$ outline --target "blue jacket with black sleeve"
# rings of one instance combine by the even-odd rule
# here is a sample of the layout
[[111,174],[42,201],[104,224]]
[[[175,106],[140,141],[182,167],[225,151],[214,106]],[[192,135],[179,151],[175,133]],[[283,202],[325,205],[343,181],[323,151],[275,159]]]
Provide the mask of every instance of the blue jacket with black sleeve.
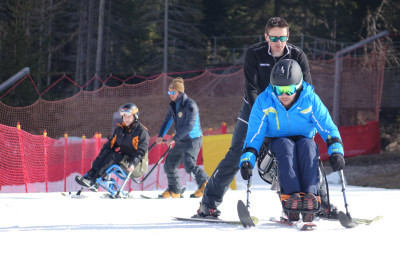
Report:
[[199,110],[197,105],[194,100],[193,100],[183,93],[179,93],[181,94],[176,101],[171,101],[169,105],[169,109],[167,114],[161,127],[159,133],[158,137],[163,137],[169,130],[173,121],[175,128],[175,134],[173,140],[177,141],[181,141],[193,139],[202,136],[202,132],[200,123]]
[[243,149],[254,148],[258,153],[265,137],[275,138],[279,137],[302,136],[309,138],[313,138],[318,131],[325,142],[329,145],[328,150],[329,155],[336,153],[344,154],[340,134],[337,127],[332,120],[328,110],[314,91],[314,87],[303,81],[302,86],[303,88],[296,102],[287,110],[280,101],[270,85],[257,98],[254,104],[250,115],[247,135]]

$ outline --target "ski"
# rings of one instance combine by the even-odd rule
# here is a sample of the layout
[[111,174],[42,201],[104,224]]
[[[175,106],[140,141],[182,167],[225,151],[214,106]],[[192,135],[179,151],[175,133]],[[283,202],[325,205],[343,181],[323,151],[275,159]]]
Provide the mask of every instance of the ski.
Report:
[[74,198],[79,199],[86,198],[89,196],[82,195],[79,193],[78,195],[79,190],[77,193],[67,192],[62,192],[61,194],[66,197]]
[[221,220],[223,219],[216,218],[209,216],[207,217],[172,217],[176,220],[183,221],[200,222],[211,223],[230,224],[237,225],[241,225],[241,222],[239,221]]
[[383,219],[383,216],[376,216],[375,218],[371,219],[365,219],[357,218],[353,218],[353,221],[357,222],[359,224],[370,225],[372,223],[380,220]]
[[317,225],[313,222],[305,222],[299,221],[293,222],[281,217],[280,219],[272,218],[270,218],[270,222],[272,222],[291,227],[295,228],[301,231],[310,231],[315,230],[317,229]]
[[371,219],[353,218],[350,217],[343,212],[341,211],[339,211],[338,218],[342,226],[346,228],[353,228],[361,224],[365,225],[369,225],[373,223],[374,222],[381,220],[383,217],[384,216],[376,216],[375,218]]
[[242,223],[243,227],[247,228],[248,227],[253,227],[258,223],[258,219],[255,217],[250,216],[249,210],[248,209],[243,202],[244,201],[239,200],[237,206],[238,215],[241,223]]
[[[162,196],[160,195],[156,197],[153,197],[145,195],[141,195],[139,196],[145,199],[165,199],[159,196]],[[186,188],[184,187],[183,189],[182,187],[181,194],[180,198],[184,198],[183,193],[185,192]]]

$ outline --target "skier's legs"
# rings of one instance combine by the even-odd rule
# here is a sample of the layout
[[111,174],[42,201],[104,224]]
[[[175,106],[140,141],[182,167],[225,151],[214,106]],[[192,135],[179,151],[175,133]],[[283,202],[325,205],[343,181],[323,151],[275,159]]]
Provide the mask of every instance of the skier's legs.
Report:
[[174,146],[170,151],[165,161],[164,167],[164,171],[168,179],[168,189],[173,192],[176,193],[180,193],[181,191],[181,186],[179,177],[178,172],[178,168],[182,162],[182,157],[185,150],[185,146],[184,142],[176,141]]
[[313,139],[309,138],[302,138],[296,142],[296,148],[299,176],[301,187],[301,192],[308,193],[313,193],[314,195],[318,195],[319,181],[319,167],[318,163],[319,153],[317,145]]
[[202,145],[202,137],[201,137],[187,141],[185,141],[186,145],[186,148],[184,152],[183,160],[183,164],[186,172],[192,175],[195,179],[198,186],[202,186],[204,182],[208,181],[209,177],[203,169],[197,165],[197,158]]
[[204,195],[201,202],[210,208],[215,209],[222,203],[224,194],[225,194],[239,169],[238,167],[243,147],[247,132],[248,124],[248,120],[250,112],[250,108],[247,103],[243,103],[232,138],[231,145],[223,160],[222,160],[214,171],[205,189]]
[[107,169],[109,167],[112,165],[121,161],[123,157],[123,155],[113,151],[108,151],[106,154],[106,152],[99,155],[92,164],[92,169],[88,172],[92,171],[93,177],[91,177],[95,179],[103,175]]
[[281,188],[281,192],[286,195],[290,195],[294,193],[298,193],[301,192],[301,187],[299,179],[298,166],[296,150],[295,143],[291,139],[285,138],[272,139],[270,149],[275,155],[278,162],[278,171],[279,181]]

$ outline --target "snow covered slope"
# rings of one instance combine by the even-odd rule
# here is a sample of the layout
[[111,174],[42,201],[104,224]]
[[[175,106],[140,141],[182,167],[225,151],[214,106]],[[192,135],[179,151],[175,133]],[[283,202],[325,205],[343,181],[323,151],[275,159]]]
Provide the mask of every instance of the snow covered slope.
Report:
[[[350,266],[395,266],[399,264],[398,245],[400,237],[400,215],[397,204],[400,203],[400,190],[390,190],[373,188],[347,187],[347,196],[351,216],[359,218],[372,218],[381,214],[383,219],[369,226],[362,226],[352,229],[344,229],[338,221],[318,221],[318,230],[310,232],[304,232],[269,222],[269,217],[280,217],[280,205],[276,193],[270,190],[268,184],[254,182],[250,198],[251,206],[250,213],[259,218],[260,222],[256,228],[246,229],[238,225],[226,225],[175,221],[171,216],[189,217],[195,213],[199,205],[200,199],[187,198],[191,192],[190,186],[183,199],[141,199],[140,194],[156,196],[162,191],[133,192],[134,199],[105,199],[101,197],[104,193],[84,192],[88,197],[81,200],[63,196],[59,193],[15,194],[0,194],[0,260],[2,266],[178,266]],[[223,203],[219,208],[222,212],[221,218],[229,220],[237,220],[236,205],[239,199],[246,200],[245,184],[241,182],[236,191],[228,190]],[[341,186],[330,184],[331,200],[340,210],[344,210]]]

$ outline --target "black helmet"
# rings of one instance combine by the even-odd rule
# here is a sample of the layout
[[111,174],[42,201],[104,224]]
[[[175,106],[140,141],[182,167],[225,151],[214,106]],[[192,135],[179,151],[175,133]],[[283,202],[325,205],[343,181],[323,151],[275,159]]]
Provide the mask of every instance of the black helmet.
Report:
[[133,114],[135,118],[135,120],[138,120],[139,116],[139,111],[138,107],[134,104],[133,103],[129,103],[124,105],[120,108],[120,112],[121,117],[125,114]]
[[270,83],[275,86],[281,86],[296,85],[301,84],[303,77],[302,71],[300,65],[294,60],[290,59],[286,59],[278,62],[273,68],[271,72],[270,79]]

